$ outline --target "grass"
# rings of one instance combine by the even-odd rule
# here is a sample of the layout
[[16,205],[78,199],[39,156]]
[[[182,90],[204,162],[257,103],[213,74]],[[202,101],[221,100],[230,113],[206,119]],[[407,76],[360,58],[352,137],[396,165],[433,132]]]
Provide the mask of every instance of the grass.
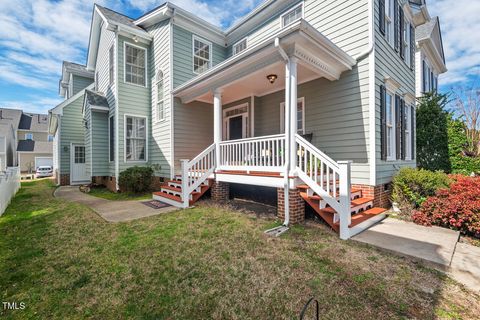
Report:
[[322,319],[432,319],[436,318],[473,319],[480,313],[479,298],[443,275],[408,260],[349,241],[342,241],[328,229],[318,225],[295,226],[280,238],[268,238],[262,231],[275,225],[275,221],[262,219],[225,208],[204,204],[196,208],[174,212],[127,223],[111,224],[104,221],[86,207],[51,197],[54,188],[48,180],[22,184],[22,188],[0,221],[0,275],[1,301],[25,302],[25,310],[0,311],[0,316],[7,319],[126,319],[297,319],[301,309],[310,296],[319,299]]
[[142,193],[138,194],[127,192],[116,193],[111,191],[106,188],[92,188],[88,194],[97,197],[109,200],[151,200],[152,196],[151,192]]

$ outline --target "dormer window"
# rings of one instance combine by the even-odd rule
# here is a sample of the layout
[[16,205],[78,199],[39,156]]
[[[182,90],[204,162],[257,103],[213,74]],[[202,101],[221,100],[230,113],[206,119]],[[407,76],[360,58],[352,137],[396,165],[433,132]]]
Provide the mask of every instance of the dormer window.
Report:
[[288,11],[283,15],[281,17],[282,23],[282,27],[289,25],[294,22],[300,20],[303,16],[303,2],[295,7]]
[[235,55],[243,51],[247,48],[247,40],[246,38],[236,43],[233,47],[233,55]]
[[200,74],[206,71],[211,67],[212,63],[212,44],[209,42],[194,35],[193,38],[193,73]]

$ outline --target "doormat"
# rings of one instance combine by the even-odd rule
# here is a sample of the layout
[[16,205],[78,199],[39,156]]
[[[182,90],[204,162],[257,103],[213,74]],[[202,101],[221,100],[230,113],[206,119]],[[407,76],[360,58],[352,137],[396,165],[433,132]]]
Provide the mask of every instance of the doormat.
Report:
[[167,204],[156,200],[150,200],[152,201],[142,202],[145,205],[154,209],[159,209],[167,207],[169,207],[171,206]]

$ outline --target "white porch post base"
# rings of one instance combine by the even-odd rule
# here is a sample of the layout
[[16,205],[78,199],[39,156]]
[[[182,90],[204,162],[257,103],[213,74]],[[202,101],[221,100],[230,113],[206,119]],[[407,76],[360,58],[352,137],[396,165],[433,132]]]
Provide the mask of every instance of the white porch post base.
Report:
[[341,211],[339,212],[340,220],[340,239],[346,240],[350,238],[350,233],[351,215],[350,208],[351,200],[350,196],[351,190],[351,161],[338,161],[339,169],[339,173],[340,191],[339,189],[340,203]]

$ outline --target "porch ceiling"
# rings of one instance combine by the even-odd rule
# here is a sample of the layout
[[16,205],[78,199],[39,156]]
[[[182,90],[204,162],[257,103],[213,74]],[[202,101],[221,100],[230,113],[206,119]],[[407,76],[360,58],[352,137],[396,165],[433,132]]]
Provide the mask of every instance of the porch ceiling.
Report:
[[[282,61],[278,61],[274,63],[258,70],[250,73],[246,76],[236,81],[230,83],[222,87],[222,102],[225,104],[236,101],[249,96],[263,96],[267,94],[279,91],[285,89],[285,63]],[[299,63],[298,68],[298,84],[303,83],[320,77],[317,73]],[[207,92],[196,98],[196,100],[208,103],[213,103],[213,96],[211,92]],[[272,85],[266,77],[271,74],[275,74],[278,78]]]
[[[291,57],[297,58],[298,64],[298,83],[309,81],[317,78],[324,77],[332,81],[339,79],[342,72],[351,69],[357,62],[304,20],[301,20],[282,30],[268,39],[230,58],[207,71],[174,90],[173,94],[181,99],[184,104],[195,100],[209,102],[213,100],[212,94],[214,90],[223,89],[223,103],[231,102],[252,95],[260,96],[283,89],[285,85],[285,62],[279,51],[279,46]],[[265,76],[275,73],[278,77],[274,84],[270,84]]]

